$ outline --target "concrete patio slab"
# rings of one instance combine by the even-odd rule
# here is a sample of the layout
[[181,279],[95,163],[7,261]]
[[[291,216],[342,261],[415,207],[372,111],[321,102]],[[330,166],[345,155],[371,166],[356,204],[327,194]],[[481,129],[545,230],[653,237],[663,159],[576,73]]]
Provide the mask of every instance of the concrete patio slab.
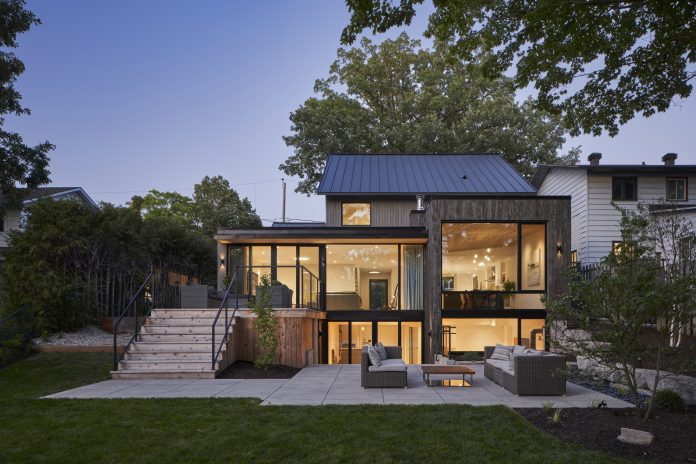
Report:
[[[51,399],[124,398],[229,398],[252,397],[261,399],[263,405],[325,405],[374,404],[404,404],[408,405],[429,404],[506,405],[513,408],[540,407],[546,402],[552,402],[554,408],[591,407],[604,399],[610,408],[632,407],[629,403],[571,383],[567,383],[567,394],[563,396],[516,396],[484,377],[482,365],[472,365],[475,375],[470,387],[428,387],[423,380],[419,365],[408,366],[408,388],[385,388],[363,389],[360,385],[360,365],[312,365],[303,369],[291,379],[196,379],[174,380],[109,380],[46,396]],[[430,378],[435,380],[448,378],[434,375]]]

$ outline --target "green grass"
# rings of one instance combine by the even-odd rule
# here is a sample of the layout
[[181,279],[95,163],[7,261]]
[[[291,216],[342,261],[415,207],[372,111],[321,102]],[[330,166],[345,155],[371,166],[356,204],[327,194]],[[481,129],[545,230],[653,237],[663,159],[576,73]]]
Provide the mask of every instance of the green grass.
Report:
[[40,400],[40,396],[108,378],[110,356],[103,354],[42,354],[16,363],[0,371],[0,462],[92,463],[255,462],[489,462],[493,463],[588,462],[620,462],[611,458],[561,441],[538,430],[516,413],[504,407],[434,406],[384,406],[262,407],[253,399],[208,399]]

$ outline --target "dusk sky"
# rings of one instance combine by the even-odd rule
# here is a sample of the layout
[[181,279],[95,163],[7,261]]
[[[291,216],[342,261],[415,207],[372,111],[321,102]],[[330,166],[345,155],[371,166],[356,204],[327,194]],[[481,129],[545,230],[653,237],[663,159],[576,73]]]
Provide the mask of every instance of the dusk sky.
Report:
[[[124,204],[135,194],[144,195],[149,189],[172,190],[188,195],[205,175],[224,175],[242,196],[247,196],[265,221],[280,217],[281,190],[279,165],[293,152],[280,138],[290,132],[289,114],[311,95],[315,79],[326,76],[340,44],[340,33],[349,17],[342,0],[256,2],[250,1],[117,1],[35,0],[26,4],[44,23],[19,37],[18,55],[28,68],[16,84],[32,114],[18,119],[9,117],[6,129],[19,131],[29,144],[49,140],[58,147],[51,154],[52,186],[82,186],[95,200]],[[677,164],[696,164],[696,95],[678,103],[667,112],[648,119],[637,119],[623,127],[618,137],[582,137],[568,140],[566,148],[582,145],[582,161],[591,151],[603,152],[603,163],[637,163],[658,164],[663,153],[678,152]],[[292,193],[298,180],[288,179],[288,218],[324,220],[323,199]],[[426,6],[407,30],[414,39],[422,34],[429,14]],[[395,36],[399,29],[375,39]]]

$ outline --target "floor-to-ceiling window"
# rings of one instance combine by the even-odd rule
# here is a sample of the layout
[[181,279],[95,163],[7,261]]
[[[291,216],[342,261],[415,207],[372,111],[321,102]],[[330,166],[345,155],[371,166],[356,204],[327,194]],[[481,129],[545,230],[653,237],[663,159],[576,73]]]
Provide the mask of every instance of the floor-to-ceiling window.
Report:
[[402,346],[402,359],[408,364],[418,364],[422,362],[422,321],[329,321],[327,325],[328,329],[328,364],[359,364],[362,350],[366,346],[373,345],[378,341],[387,346]]
[[297,246],[277,246],[277,250],[276,254],[277,262],[276,280],[285,285],[293,292],[292,303],[296,305],[298,288],[297,285],[297,270],[296,266],[297,262]]

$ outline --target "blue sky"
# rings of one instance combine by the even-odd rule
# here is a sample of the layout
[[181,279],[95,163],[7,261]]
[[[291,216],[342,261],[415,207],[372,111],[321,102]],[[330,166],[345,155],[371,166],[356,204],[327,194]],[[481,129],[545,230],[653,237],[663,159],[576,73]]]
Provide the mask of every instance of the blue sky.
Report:
[[[30,0],[27,4],[44,22],[19,38],[20,48],[16,51],[27,67],[17,86],[32,114],[27,117],[8,119],[7,129],[19,131],[30,144],[48,139],[56,145],[51,164],[53,186],[82,186],[94,199],[123,204],[134,194],[144,194],[150,189],[175,190],[190,196],[193,185],[207,175],[224,175],[243,196],[248,196],[264,220],[280,217],[280,178],[285,176],[277,168],[292,152],[280,138],[290,132],[289,114],[311,95],[315,78],[325,76],[339,46],[340,32],[349,19],[342,0],[297,0],[289,2],[217,1],[187,2],[175,0],[122,1]],[[625,126],[616,138],[582,136],[568,141],[567,146],[582,145],[583,157],[593,151],[603,152],[603,163],[659,162],[662,153],[678,152],[678,164],[696,164],[696,95],[649,119],[637,119]],[[288,178],[288,218],[324,219],[323,199],[291,193],[297,181]],[[407,30],[413,38],[422,34],[427,21],[426,7]],[[394,30],[386,36],[392,37],[400,31]]]

